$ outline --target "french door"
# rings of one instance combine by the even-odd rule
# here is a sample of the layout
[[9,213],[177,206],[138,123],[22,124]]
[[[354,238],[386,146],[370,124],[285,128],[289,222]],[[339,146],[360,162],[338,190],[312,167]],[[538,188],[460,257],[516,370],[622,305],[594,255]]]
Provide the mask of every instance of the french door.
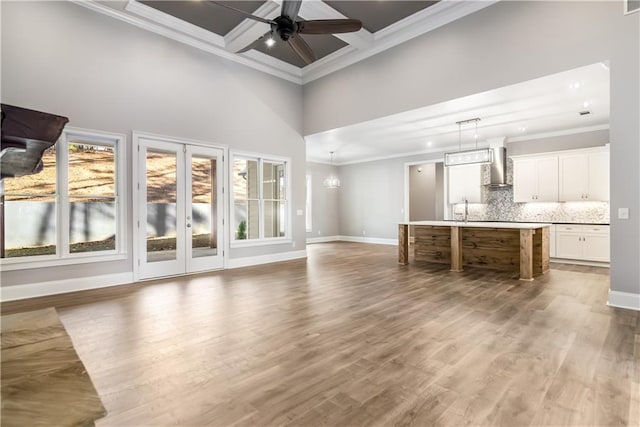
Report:
[[139,173],[138,200],[138,278],[145,279],[218,269],[223,267],[223,201],[222,196],[223,174],[223,151],[219,149],[141,137],[138,140],[138,169]]

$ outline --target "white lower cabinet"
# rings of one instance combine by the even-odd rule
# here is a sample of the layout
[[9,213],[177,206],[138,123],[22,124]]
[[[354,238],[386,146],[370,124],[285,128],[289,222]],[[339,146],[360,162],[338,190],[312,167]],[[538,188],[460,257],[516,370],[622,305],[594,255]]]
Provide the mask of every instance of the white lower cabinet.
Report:
[[550,246],[549,255],[552,259],[556,257],[556,226],[551,224],[550,229],[549,236]]
[[595,225],[556,225],[556,252],[555,257],[559,258],[589,261],[610,262],[610,243],[609,226]]

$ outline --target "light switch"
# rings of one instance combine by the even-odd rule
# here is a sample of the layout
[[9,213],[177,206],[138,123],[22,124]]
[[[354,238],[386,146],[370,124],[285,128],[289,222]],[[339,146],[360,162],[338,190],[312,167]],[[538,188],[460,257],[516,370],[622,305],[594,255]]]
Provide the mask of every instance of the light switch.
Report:
[[629,208],[618,208],[618,219],[629,219]]
[[298,216],[302,216],[303,214],[303,209],[297,209],[296,213],[297,213]]

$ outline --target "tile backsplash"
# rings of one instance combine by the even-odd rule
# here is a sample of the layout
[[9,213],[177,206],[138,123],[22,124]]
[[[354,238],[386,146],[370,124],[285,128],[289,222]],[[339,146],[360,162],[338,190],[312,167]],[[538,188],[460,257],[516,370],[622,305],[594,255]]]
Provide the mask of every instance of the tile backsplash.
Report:
[[[608,224],[610,216],[609,202],[577,202],[541,203],[513,203],[513,186],[501,188],[492,188],[482,187],[482,204],[470,204],[468,220],[474,221],[512,221],[566,223],[583,223]],[[507,182],[512,183],[513,167],[511,159],[508,159],[507,174]],[[489,182],[489,165],[483,166],[484,183]]]

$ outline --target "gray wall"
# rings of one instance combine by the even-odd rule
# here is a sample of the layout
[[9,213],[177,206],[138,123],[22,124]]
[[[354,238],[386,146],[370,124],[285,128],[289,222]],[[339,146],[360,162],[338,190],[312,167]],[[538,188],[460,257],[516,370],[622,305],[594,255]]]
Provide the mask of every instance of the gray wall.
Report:
[[578,133],[574,134],[533,139],[514,142],[507,141],[507,155],[512,156],[541,153],[592,147],[602,146],[609,143],[609,129],[595,131]]
[[[292,157],[293,213],[305,206],[305,147],[302,135],[302,90],[299,86],[209,54],[68,2],[2,2],[2,37],[1,78],[2,102],[68,116],[72,126],[127,134],[127,189],[131,188],[131,131],[134,130],[228,145],[232,149]],[[132,271],[132,255],[131,194],[129,194],[127,235],[129,255],[127,261],[2,272],[2,286]],[[305,216],[293,216],[294,250],[292,245],[274,245],[231,250],[230,258],[305,249]]]
[[[611,288],[616,291],[640,293],[640,143],[640,127],[638,123],[640,106],[640,14],[623,15],[622,1],[582,2],[560,2],[519,1],[515,2],[501,2],[304,86],[304,134],[308,135],[505,86],[594,63],[609,60],[611,80],[610,95],[611,106],[610,125],[611,155],[611,212],[617,212],[618,207],[629,207],[630,220],[618,220],[614,214],[611,219]],[[398,213],[389,210],[388,220],[398,218]],[[354,224],[348,226],[356,236],[359,227]]]
[[332,174],[342,178],[339,173],[338,167],[332,165],[309,162],[307,164],[307,174],[311,175],[312,179],[312,231],[307,233],[307,238],[315,238],[329,236],[335,236],[339,234],[339,212],[338,208],[339,196],[342,188],[332,189],[324,187],[323,182],[325,178]]
[[342,185],[340,189],[339,200],[340,235],[364,237],[371,237],[393,239],[397,239],[397,223],[405,220],[404,207],[405,164],[410,163],[442,158],[442,153],[432,153],[418,156],[412,156],[340,166],[339,171]]

